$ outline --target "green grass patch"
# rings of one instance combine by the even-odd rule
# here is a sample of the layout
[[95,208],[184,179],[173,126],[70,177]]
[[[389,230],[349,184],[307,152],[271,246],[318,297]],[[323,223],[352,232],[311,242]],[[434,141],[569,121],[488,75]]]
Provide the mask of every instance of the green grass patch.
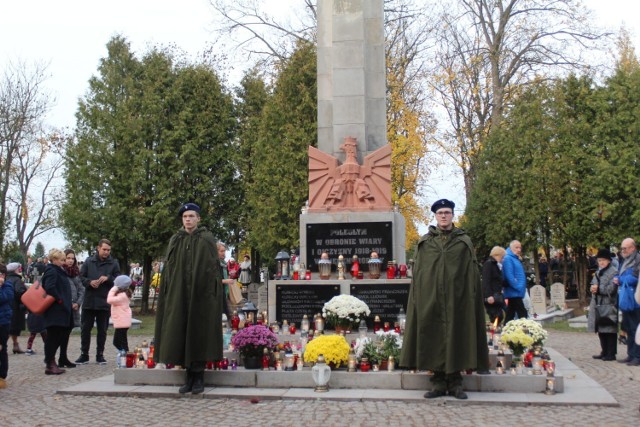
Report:
[[571,327],[568,320],[558,321],[544,324],[543,327],[548,330],[553,330],[567,332],[587,332],[587,327],[578,327],[580,328]]
[[[143,315],[139,313],[134,309],[132,317],[142,322],[139,329],[129,329],[127,334],[129,337],[134,336],[142,336],[153,337],[155,330],[155,313]],[[107,336],[113,336],[114,330],[111,326],[107,331]],[[76,328],[72,331],[72,335],[80,335],[80,328]],[[92,331],[92,340],[94,340],[96,332],[95,326]]]

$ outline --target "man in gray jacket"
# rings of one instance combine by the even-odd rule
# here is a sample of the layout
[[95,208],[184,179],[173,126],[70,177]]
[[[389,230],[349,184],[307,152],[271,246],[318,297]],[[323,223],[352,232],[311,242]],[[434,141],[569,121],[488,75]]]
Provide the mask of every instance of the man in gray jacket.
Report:
[[89,360],[89,349],[91,341],[91,334],[94,322],[97,327],[97,340],[96,363],[105,365],[104,351],[110,313],[110,306],[107,302],[108,291],[113,287],[114,280],[120,273],[118,262],[110,256],[111,244],[108,239],[101,239],[98,244],[96,254],[86,259],[80,271],[80,276],[85,292],[81,315],[81,355],[74,363],[79,364],[87,364]]

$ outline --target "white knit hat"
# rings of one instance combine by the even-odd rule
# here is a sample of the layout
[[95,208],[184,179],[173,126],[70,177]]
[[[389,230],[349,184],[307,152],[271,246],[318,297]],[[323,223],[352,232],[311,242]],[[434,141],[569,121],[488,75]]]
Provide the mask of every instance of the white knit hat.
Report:
[[17,262],[11,262],[13,263],[9,263],[6,267],[7,268],[7,272],[13,272],[18,270],[21,266],[21,264]]
[[129,288],[132,282],[130,277],[126,275],[121,275],[117,277],[116,277],[114,281],[114,285],[118,287],[120,289],[125,289]]

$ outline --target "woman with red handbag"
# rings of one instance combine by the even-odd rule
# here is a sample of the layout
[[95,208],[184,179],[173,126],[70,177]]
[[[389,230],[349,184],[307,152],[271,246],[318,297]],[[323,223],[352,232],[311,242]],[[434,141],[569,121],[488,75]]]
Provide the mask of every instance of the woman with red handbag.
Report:
[[47,339],[45,343],[45,362],[46,364],[45,375],[58,375],[64,373],[65,369],[60,369],[56,363],[55,356],[58,349],[68,338],[73,326],[73,315],[71,293],[67,275],[62,267],[65,263],[66,256],[64,252],[58,249],[52,249],[49,253],[50,264],[46,266],[45,271],[42,277],[42,284],[47,294],[53,297],[55,301],[43,314],[47,331]]

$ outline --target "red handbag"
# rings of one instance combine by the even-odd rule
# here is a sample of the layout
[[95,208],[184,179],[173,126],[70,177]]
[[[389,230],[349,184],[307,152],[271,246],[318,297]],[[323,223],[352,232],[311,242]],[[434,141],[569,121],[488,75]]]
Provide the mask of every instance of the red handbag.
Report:
[[35,281],[21,297],[22,302],[32,313],[40,315],[44,313],[51,306],[55,300],[52,296],[48,295],[39,281]]

